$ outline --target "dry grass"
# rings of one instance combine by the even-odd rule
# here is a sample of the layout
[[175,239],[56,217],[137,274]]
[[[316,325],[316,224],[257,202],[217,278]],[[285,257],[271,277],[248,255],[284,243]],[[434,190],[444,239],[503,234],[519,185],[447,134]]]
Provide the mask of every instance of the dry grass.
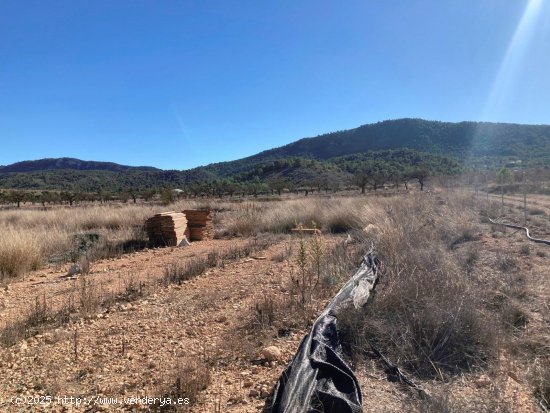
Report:
[[316,198],[288,200],[284,202],[270,203],[250,202],[239,205],[227,228],[230,233],[244,236],[264,232],[285,233],[300,224],[304,227],[309,228],[316,227],[328,232],[338,233],[361,227],[364,220],[364,206],[374,201],[367,201],[363,198],[351,198],[335,197],[333,198]]
[[[167,208],[162,206],[146,205],[115,204],[106,206],[60,207],[43,210],[36,209],[0,210],[0,272],[0,282],[6,282],[27,272],[39,268],[48,262],[59,263],[70,261],[77,262],[85,253],[90,261],[119,255],[126,252],[142,248],[145,244],[145,236],[143,225],[146,218]],[[196,202],[190,201],[171,205],[169,209],[181,210],[185,208],[196,208]]]
[[417,401],[413,404],[414,408],[413,412],[420,413],[455,413],[464,412],[450,399],[449,394],[445,394],[435,394],[428,398]]
[[546,410],[550,409],[550,358],[547,354],[545,358],[539,358],[535,361],[533,370],[531,374],[531,379],[534,389],[535,396],[538,400],[541,406],[543,406]]
[[39,268],[42,264],[45,256],[45,246],[40,242],[41,238],[29,231],[18,231],[9,227],[0,231],[0,282],[5,279],[17,277],[26,272],[32,270]]
[[380,204],[382,208],[372,211],[373,220],[378,229],[373,237],[383,267],[378,292],[373,302],[359,320],[354,320],[353,328],[346,329],[351,346],[362,355],[368,347],[366,341],[373,343],[414,374],[424,378],[439,378],[483,365],[495,355],[498,329],[483,305],[486,288],[464,269],[464,265],[453,251],[456,246],[476,239],[478,219],[474,211],[474,200],[466,195],[458,193],[443,199],[428,197],[413,197]]
[[56,311],[52,310],[45,298],[36,297],[35,304],[24,318],[7,324],[0,331],[0,345],[4,347],[9,347],[24,339],[31,337],[49,327],[51,328],[64,325],[69,322],[71,313],[74,309],[71,303]]
[[67,296],[66,301],[60,306],[54,309],[45,297],[36,297],[34,305],[22,318],[8,322],[0,329],[0,346],[9,347],[14,345],[23,340],[50,329],[63,326],[81,319],[94,317],[100,309],[109,309],[114,303],[128,302],[136,300],[146,295],[150,286],[141,283],[137,284],[132,278],[124,279],[124,284],[122,290],[118,292],[104,290],[102,285],[84,277],[80,277],[73,289]]
[[201,392],[205,390],[211,383],[211,375],[209,365],[202,360],[191,357],[185,357],[178,361],[173,371],[168,379],[159,390],[160,398],[169,398],[173,400],[186,400],[180,405],[157,405],[152,408],[153,411],[193,411],[193,406],[195,406],[199,400]]
[[[155,286],[135,282],[132,277],[124,280],[124,285],[121,291],[115,292],[103,290],[102,285],[92,281],[84,277],[80,277],[73,291],[67,297],[67,302],[58,309],[52,309],[46,299],[37,297],[35,305],[27,315],[19,320],[6,323],[0,331],[0,345],[7,347],[11,346],[22,340],[33,336],[52,327],[60,326],[79,319],[93,316],[102,308],[107,308],[116,303],[134,301],[146,295],[150,288]],[[254,253],[264,249],[278,240],[276,236],[265,235],[222,251],[216,251],[209,253],[206,257],[192,259],[183,264],[170,264],[166,269],[162,283],[166,285],[173,283],[180,284],[184,281],[197,276],[210,268],[221,266],[230,261],[249,256]]]
[[[250,348],[249,354],[257,353],[258,348],[276,337],[282,337],[293,331],[310,327],[324,305],[350,277],[359,265],[368,247],[358,232],[353,238],[356,241],[346,242],[326,243],[321,236],[303,237],[295,237],[292,244],[285,246],[285,259],[292,264],[294,269],[290,279],[284,290],[285,294],[278,294],[270,293],[259,296],[250,308],[250,312],[244,321],[243,330],[247,333],[241,335],[247,339],[246,346]],[[245,344],[237,346],[242,350]]]
[[530,215],[546,215],[546,213],[543,209],[539,208],[531,208],[527,210]]
[[191,279],[200,275],[208,269],[219,266],[223,266],[225,262],[232,261],[242,258],[247,257],[256,252],[261,251],[278,240],[272,236],[261,236],[253,239],[241,245],[235,246],[222,251],[216,251],[210,252],[205,258],[193,258],[183,263],[174,263],[170,264],[166,267],[162,281],[163,285],[176,284],[180,284],[184,281]]
[[[272,257],[277,262],[287,261],[294,269],[291,282],[283,286],[284,294],[276,292],[259,295],[243,319],[245,330],[240,341],[232,336],[228,346],[239,346],[238,354],[245,352],[243,340],[253,337],[254,354],[260,344],[310,325],[324,303],[354,271],[371,242],[375,244],[382,265],[381,280],[373,302],[360,316],[344,321],[343,339],[357,361],[363,358],[370,341],[401,367],[421,378],[442,378],[474,368],[483,368],[496,357],[501,334],[520,334],[529,320],[519,298],[521,291],[510,291],[494,286],[475,269],[482,258],[475,242],[481,233],[476,207],[492,217],[491,205],[477,205],[470,195],[456,193],[438,197],[427,194],[389,199],[350,197],[295,199],[273,202],[215,202],[217,226],[226,226],[227,233],[249,236],[267,232],[285,233],[298,224],[320,228],[325,232],[348,232],[352,240],[328,245],[319,237],[288,237],[284,251]],[[10,279],[42,265],[51,255],[74,251],[71,259],[85,266],[99,258],[125,252],[124,243],[140,238],[140,226],[145,218],[162,209],[208,206],[182,203],[168,208],[139,206],[78,208],[43,211],[0,212],[0,222],[8,229],[0,235],[0,278]],[[123,293],[116,297],[104,297],[100,287],[86,282],[83,276],[71,302],[55,313],[41,299],[23,321],[8,325],[0,333],[1,344],[11,345],[49,326],[66,323],[75,317],[83,317],[119,300],[133,300],[142,296],[142,285],[129,280]],[[252,254],[283,238],[264,234],[256,240],[237,241],[234,248],[167,266],[163,283],[181,283],[214,267],[223,267],[225,263]],[[200,360],[184,359],[166,382],[160,394],[196,398],[210,382],[208,363]],[[462,411],[455,401],[444,397],[437,397],[415,407],[419,412]],[[533,387],[538,400],[548,400],[548,367],[541,362],[533,373]],[[495,269],[507,274],[520,264],[509,252],[498,251],[490,258]],[[91,253],[82,255],[80,249],[74,248],[75,238],[90,232],[100,234]],[[503,293],[496,298],[495,289]]]
[[198,208],[210,208],[216,212],[217,234],[252,236],[263,232],[284,233],[301,223],[304,227],[316,227],[328,232],[338,233],[364,227],[365,217],[369,215],[369,205],[376,201],[355,197],[311,198],[279,200],[271,202],[234,200],[221,202],[208,200],[192,201],[181,201],[169,206],[120,204],[97,206],[63,207],[40,209],[0,210],[0,226],[4,229],[0,236],[0,281],[8,281],[29,271],[41,267],[49,261],[53,263],[77,262],[83,254],[89,262],[99,259],[112,257],[145,247],[146,237],[143,227],[144,219],[164,210],[178,210]]
[[284,301],[272,294],[262,296],[258,301],[254,303],[254,307],[252,309],[252,315],[249,330],[263,331],[275,328],[282,317],[286,308]]

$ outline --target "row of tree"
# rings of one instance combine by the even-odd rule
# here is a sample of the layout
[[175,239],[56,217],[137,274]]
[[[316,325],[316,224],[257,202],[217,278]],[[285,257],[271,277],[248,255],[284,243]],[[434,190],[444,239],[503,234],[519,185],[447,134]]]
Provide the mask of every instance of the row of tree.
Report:
[[193,182],[181,188],[175,188],[168,186],[159,189],[135,190],[131,188],[121,188],[117,191],[105,192],[107,191],[88,192],[80,190],[68,191],[41,191],[7,190],[0,191],[0,204],[13,204],[19,207],[23,204],[29,203],[45,205],[65,204],[72,205],[85,202],[92,202],[103,203],[112,201],[123,202],[130,202],[158,200],[166,204],[170,203],[181,197],[193,198],[204,197],[229,197],[240,196],[281,195],[286,192],[296,194],[303,192],[305,196],[317,192],[335,192],[345,189],[359,188],[363,194],[368,187],[375,191],[386,186],[398,188],[401,183],[408,189],[408,183],[412,180],[416,180],[423,191],[425,180],[431,175],[427,169],[417,168],[404,173],[390,174],[386,171],[380,170],[362,169],[357,172],[349,182],[343,182],[328,175],[318,177],[300,185],[280,177],[265,181],[257,176],[245,182],[238,182],[232,179],[220,179],[201,182]]
[[410,182],[417,182],[422,191],[429,176],[458,176],[464,169],[456,160],[448,157],[406,149],[397,149],[365,153],[357,153],[325,160],[291,157],[260,162],[245,160],[222,163],[187,171],[153,171],[133,170],[129,171],[59,170],[0,175],[0,186],[18,189],[0,192],[0,202],[20,205],[26,202],[39,203],[43,205],[65,203],[70,205],[81,202],[107,202],[112,200],[136,203],[139,198],[145,201],[156,199],[168,204],[179,197],[206,197],[280,195],[284,192],[309,194],[313,192],[335,192],[345,189],[357,188],[364,194],[369,188],[374,191],[390,187],[397,189],[402,185],[407,189]]
[[[276,176],[268,180],[263,180],[258,175],[247,181],[239,182],[233,179],[217,179],[190,183],[180,188],[165,186],[161,188],[141,190],[129,188],[121,188],[117,191],[105,191],[87,192],[82,190],[66,191],[46,191],[0,190],[0,204],[12,204],[18,207],[27,203],[46,205],[65,204],[119,202],[157,201],[168,204],[180,198],[224,197],[274,195],[281,195],[285,193],[302,193],[306,196],[316,192],[337,192],[343,190],[358,190],[365,194],[368,188],[373,191],[392,188],[398,190],[402,185],[407,191],[411,182],[416,183],[419,189],[423,190],[427,180],[434,176],[431,171],[424,167],[382,168],[380,164],[366,162],[356,169],[348,181],[343,181],[330,174],[325,175],[321,173],[306,181],[298,183],[283,176]],[[454,175],[442,180],[442,175],[437,175],[439,183],[445,182],[449,185],[470,186],[490,192],[504,193],[517,190],[516,186],[527,183],[529,192],[542,192],[545,187],[541,182],[550,182],[550,172],[545,170],[515,170],[504,167],[496,171],[467,171],[460,175]]]
[[37,192],[21,190],[5,190],[0,192],[0,204],[14,204],[19,207],[23,204],[29,203],[47,205],[63,204],[65,203],[71,205],[83,202],[97,202],[102,203],[110,201],[121,201],[126,202],[131,198],[135,204],[138,198],[148,201],[154,198],[160,192],[156,190],[139,191],[122,191],[118,193],[109,193],[103,192],[89,193],[81,191],[43,191]]

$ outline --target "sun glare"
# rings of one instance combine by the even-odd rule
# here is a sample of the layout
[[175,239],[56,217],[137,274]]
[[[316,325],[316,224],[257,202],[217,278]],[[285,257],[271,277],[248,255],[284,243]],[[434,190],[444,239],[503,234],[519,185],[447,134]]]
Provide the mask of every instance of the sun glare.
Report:
[[526,59],[528,50],[540,16],[545,0],[529,0],[508,47],[498,71],[485,107],[482,118],[485,120],[496,120],[495,117],[498,117],[499,112],[509,99],[511,90],[518,80],[522,63]]

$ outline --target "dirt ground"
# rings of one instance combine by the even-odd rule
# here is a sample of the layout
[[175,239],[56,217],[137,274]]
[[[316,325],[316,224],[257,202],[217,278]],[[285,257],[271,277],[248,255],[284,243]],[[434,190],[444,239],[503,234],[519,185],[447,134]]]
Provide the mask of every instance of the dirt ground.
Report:
[[[290,277],[296,270],[295,260],[279,258],[293,241],[288,236],[275,239],[272,245],[250,257],[226,263],[180,285],[158,285],[168,264],[192,259],[243,242],[235,239],[198,242],[189,247],[146,250],[94,263],[90,274],[74,279],[66,277],[68,266],[50,267],[30,274],[0,291],[0,325],[21,317],[33,307],[36,297],[43,299],[53,308],[63,306],[69,299],[78,300],[82,278],[86,277],[94,288],[107,292],[123,291],[132,283],[152,286],[144,296],[128,303],[120,302],[61,327],[48,330],[0,351],[0,410],[8,412],[39,411],[67,412],[116,411],[147,411],[151,407],[130,398],[159,395],[183,362],[191,360],[209,367],[212,381],[188,407],[190,412],[259,412],[279,376],[292,358],[307,329],[294,328],[281,334],[257,334],[247,329],[256,303],[267,296],[282,300],[287,296]],[[486,224],[477,240],[460,245],[464,250],[474,248],[481,254],[477,271],[494,272],[495,260],[504,253],[514,258],[515,265],[510,276],[526,287],[522,306],[530,322],[512,338],[521,346],[529,340],[547,340],[550,316],[550,285],[548,281],[550,246],[530,244],[521,232],[497,228]],[[465,374],[448,383],[424,382],[418,384],[430,392],[451,393],[462,407],[487,412],[488,400],[498,397],[509,410],[518,413],[539,412],[529,382],[525,360],[518,362],[515,356],[504,352],[498,365],[493,371]],[[409,387],[389,381],[379,360],[373,359],[354,367],[363,389],[365,412],[393,412],[410,411],[410,405],[418,398]],[[264,362],[258,352],[267,345],[279,347],[281,354],[277,361]],[[326,235],[327,242],[338,242],[346,236]],[[320,300],[317,304],[319,310],[327,303]],[[526,244],[530,254],[525,256]]]
[[[226,248],[244,242],[240,240],[211,240],[198,243],[194,243],[192,248],[167,248],[147,249],[143,251],[127,254],[119,258],[115,258],[99,261],[92,264],[90,272],[84,278],[95,288],[104,290],[105,294],[116,291],[122,291],[131,283],[137,284],[141,282],[150,283],[161,278],[167,265],[195,257],[206,256],[209,252]],[[78,299],[82,278],[72,278],[67,276],[70,264],[50,265],[46,268],[26,275],[22,281],[10,284],[0,295],[0,325],[18,316],[32,308],[35,299],[41,299],[45,296],[49,305],[56,308],[67,303],[68,298]]]
[[[39,334],[0,352],[3,368],[0,374],[0,408],[4,411],[89,411],[93,406],[96,410],[117,411],[139,409],[147,410],[147,406],[102,403],[77,406],[68,402],[63,405],[58,397],[103,398],[158,395],[163,385],[180,361],[191,358],[211,365],[212,382],[203,393],[200,404],[191,407],[190,411],[231,411],[254,412],[263,406],[265,397],[293,355],[306,330],[291,331],[283,337],[267,337],[265,345],[276,345],[282,353],[279,361],[268,363],[257,362],[262,343],[239,336],[247,323],[255,303],[267,295],[284,297],[293,265],[290,261],[277,262],[273,258],[287,248],[286,241],[280,241],[258,254],[213,269],[181,285],[157,286],[152,294],[131,303],[120,303],[103,312],[80,319],[68,326]],[[123,290],[130,280],[152,284],[162,278],[166,265],[205,255],[214,250],[222,250],[239,240],[212,240],[194,243],[190,247],[148,250],[94,263],[90,274],[82,276],[105,291]],[[71,294],[78,298],[80,281],[66,276],[68,266],[38,271],[2,290],[0,296],[2,323],[15,319],[34,306],[34,297],[46,297],[48,304],[54,307],[64,305]],[[54,402],[40,405],[12,405],[10,398],[16,396],[53,396]]]

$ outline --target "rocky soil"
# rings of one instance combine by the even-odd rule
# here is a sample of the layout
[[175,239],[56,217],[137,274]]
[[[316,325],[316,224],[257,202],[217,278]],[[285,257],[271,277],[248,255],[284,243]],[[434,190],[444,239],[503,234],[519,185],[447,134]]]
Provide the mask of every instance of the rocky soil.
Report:
[[[147,250],[112,259],[94,263],[91,273],[74,279],[66,276],[68,267],[41,270],[28,276],[26,280],[12,284],[0,292],[0,305],[3,324],[20,316],[33,307],[34,297],[45,297],[50,306],[63,306],[71,294],[78,298],[80,281],[85,278],[102,291],[124,291],[130,279],[134,284],[142,282],[149,286],[145,295],[134,301],[115,303],[107,309],[100,307],[96,313],[77,318],[64,326],[42,332],[11,347],[0,349],[3,368],[0,374],[0,410],[5,411],[118,411],[149,410],[151,406],[127,403],[123,398],[157,396],[171,390],[178,376],[191,378],[199,367],[210,371],[211,379],[208,385],[189,406],[188,411],[220,411],[253,412],[261,409],[275,382],[294,354],[306,330],[295,326],[279,334],[254,327],[254,305],[269,296],[280,302],[289,294],[287,288],[294,266],[291,260],[279,258],[288,247],[288,240],[275,240],[272,246],[250,257],[226,263],[180,285],[158,286],[166,265],[199,257],[239,242],[234,240],[213,240],[195,243],[191,247]],[[20,405],[12,404],[12,396],[24,397]],[[78,406],[70,397],[79,398],[82,404]],[[53,402],[46,400],[51,395]]]
[[[299,323],[292,323],[293,313],[287,310],[282,323],[289,328],[280,329],[258,326],[256,306],[268,297],[281,309],[288,300],[290,278],[297,271],[295,260],[285,257],[292,239],[276,237],[270,247],[249,257],[227,262],[181,284],[159,285],[167,265],[192,259],[245,241],[235,240],[216,240],[194,243],[190,247],[146,250],[94,263],[90,273],[73,279],[66,276],[68,266],[37,271],[0,291],[0,324],[4,325],[21,317],[33,307],[36,296],[45,300],[51,308],[61,307],[72,299],[78,301],[83,278],[104,295],[121,293],[141,283],[145,286],[143,295],[128,302],[119,301],[88,314],[73,317],[68,324],[43,331],[8,348],[0,348],[0,410],[8,412],[35,412],[147,411],[153,408],[144,398],[171,395],[192,398],[180,410],[194,412],[260,412],[276,381],[293,356],[307,329]],[[524,310],[530,322],[513,337],[520,345],[528,339],[548,339],[550,292],[548,274],[550,252],[547,247],[529,244],[529,256],[525,255],[526,240],[521,233],[496,230],[487,225],[482,238],[459,247],[480,250],[479,271],[491,272],[504,252],[515,259],[511,277],[519,275],[526,290]],[[427,382],[418,383],[430,393],[452,394],[458,404],[473,411],[492,411],[488,400],[498,399],[513,412],[540,412],[533,397],[524,363],[516,363],[513,356],[505,352],[494,371],[465,374],[445,384]],[[365,412],[389,412],[408,411],[418,397],[405,385],[390,382],[379,360],[372,359],[355,367],[363,389]],[[342,237],[326,236],[326,242],[339,242]],[[317,312],[325,305],[326,299],[316,302]],[[191,383],[203,383],[200,389],[190,390]]]

